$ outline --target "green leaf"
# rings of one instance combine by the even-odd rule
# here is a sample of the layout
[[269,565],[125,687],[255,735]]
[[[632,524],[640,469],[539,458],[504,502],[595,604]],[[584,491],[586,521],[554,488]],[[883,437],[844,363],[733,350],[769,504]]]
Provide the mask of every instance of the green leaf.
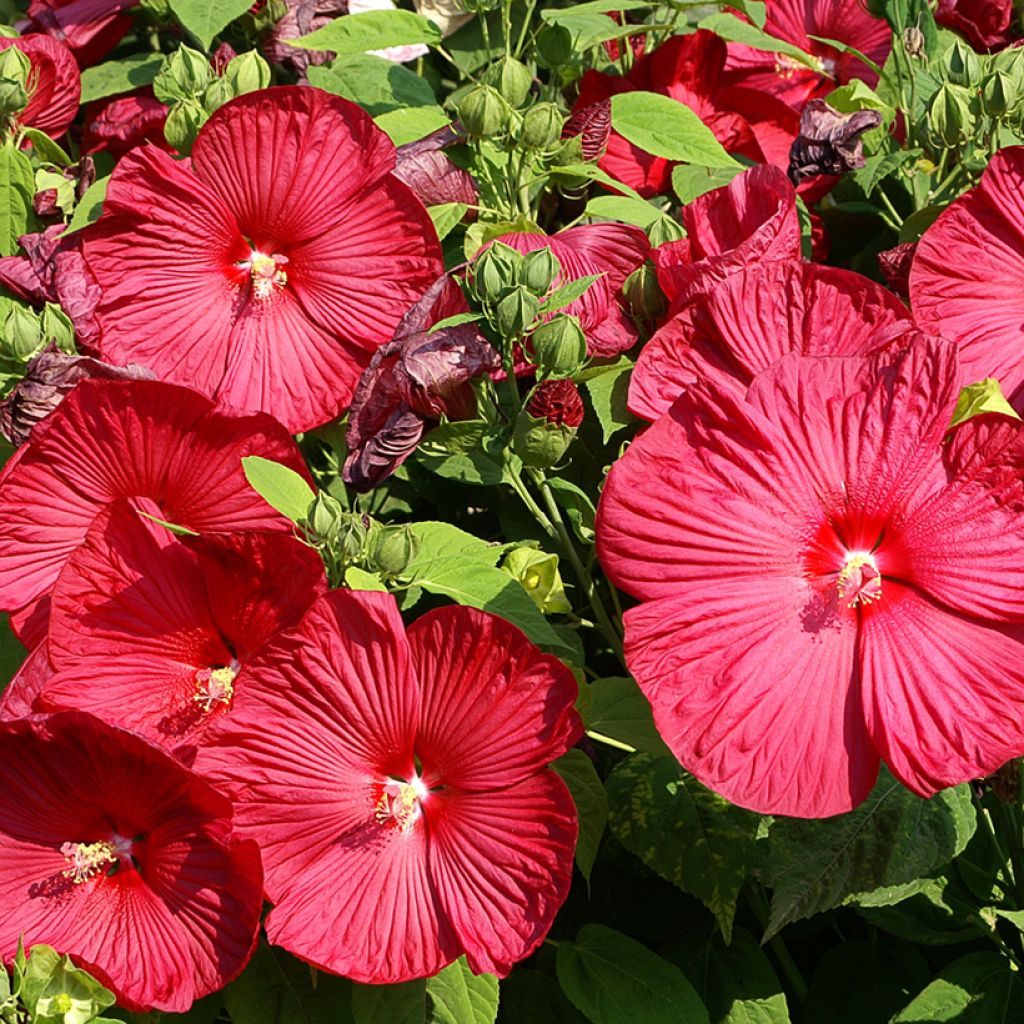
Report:
[[154,522],[170,531],[173,534],[179,536],[199,536],[199,533],[187,527],[164,520],[150,514],[142,510],[138,510],[138,515]]
[[241,461],[247,481],[269,505],[296,523],[304,522],[311,502],[315,497],[315,491],[301,475],[287,466],[259,456],[244,456]]
[[439,240],[445,238],[462,220],[468,208],[465,204],[455,202],[435,205],[428,207],[427,211],[431,217]]
[[546,9],[541,12],[541,19],[548,23],[557,23],[583,15],[604,14],[633,10],[645,9],[655,6],[654,0],[587,0],[587,2],[577,3],[567,8]]
[[426,981],[415,980],[406,983],[383,985],[359,984],[353,985],[351,1005],[353,1024],[424,1024],[426,1017]]
[[33,1024],[64,1024],[69,1021],[85,1023],[95,1018],[116,1001],[114,995],[85,971],[75,966],[69,957],[61,955],[47,945],[35,944],[32,948],[19,993],[19,998],[32,1017]]
[[665,214],[647,201],[633,199],[627,196],[596,196],[589,201],[584,212],[587,216],[599,217],[637,226],[646,229]]
[[[429,330],[430,333],[444,329],[479,321],[483,319],[483,313],[475,313],[467,312],[452,315],[441,320],[432,325]],[[440,209],[440,207],[436,207],[432,209]]]
[[917,894],[904,899],[894,906],[858,907],[859,912],[870,924],[898,937],[920,944],[947,945],[969,941],[984,934],[978,919],[976,901],[960,882],[943,875],[921,881]]
[[0,693],[13,677],[21,666],[27,655],[27,651],[11,632],[7,615],[3,613],[0,617]]
[[224,1005],[232,1020],[246,1024],[349,1024],[352,1020],[350,1009],[352,984],[348,980],[323,973],[276,948],[261,943],[242,975],[224,990]]
[[18,238],[32,230],[35,225],[35,218],[32,205],[35,191],[34,169],[28,156],[15,148],[13,141],[9,140],[0,147],[0,256],[16,255],[19,247]]
[[771,964],[755,938],[748,931],[738,928],[733,931],[731,942],[727,946],[720,933],[707,937],[696,934],[684,941],[672,955],[673,961],[681,964],[682,969],[706,1004],[711,1020],[718,1024],[791,1024],[786,996]]
[[560,174],[573,178],[582,178],[599,182],[616,193],[620,193],[642,202],[646,201],[640,195],[627,185],[613,178],[595,164],[580,163],[551,167],[549,173],[556,177]]
[[62,237],[74,232],[99,219],[102,213],[103,204],[110,178],[110,176],[97,179],[85,192],[76,205],[74,212],[67,228]]
[[611,830],[624,846],[662,877],[700,899],[716,917],[725,938],[729,942],[738,895],[749,873],[761,816],[734,806],[696,781],[673,758],[637,753],[618,763],[607,781]]
[[103,98],[128,92],[144,86],[151,85],[162,66],[164,58],[162,54],[147,54],[141,53],[102,63],[85,69],[81,75],[82,93],[80,102],[84,104]]
[[764,28],[766,22],[767,12],[767,6],[764,0],[730,0],[728,6],[745,14],[760,29]]
[[951,430],[966,421],[976,416],[989,413],[998,413],[1020,420],[1020,416],[1003,396],[999,382],[992,378],[987,378],[979,382],[967,385],[961,389],[949,428]]
[[494,486],[503,480],[503,467],[483,451],[477,450],[461,453],[434,452],[422,447],[416,453],[416,460],[425,467],[439,476],[466,484],[481,486]]
[[[252,5],[244,0],[167,0],[172,12],[185,29],[189,31],[200,43],[203,49],[208,51],[215,36],[230,23],[250,9]],[[291,44],[298,42],[290,39]]]
[[732,167],[738,164],[726,151],[696,113],[683,103],[664,95],[642,91],[633,91],[612,96],[612,127],[630,142],[646,152],[663,158],[711,167]]
[[43,162],[66,167],[70,166],[72,162],[69,156],[60,145],[43,132],[31,127],[27,127],[22,130],[25,137],[32,143],[32,147],[36,154]]
[[419,140],[432,132],[449,124],[450,120],[447,114],[438,106],[429,107],[407,108],[396,109],[377,116],[375,122],[389,137],[396,146]]
[[590,757],[583,750],[572,748],[552,765],[568,787],[576,805],[579,822],[579,832],[575,854],[576,864],[584,878],[589,880],[600,842],[608,821],[609,807],[604,786]]
[[536,970],[518,968],[501,982],[501,1024],[586,1024],[586,1020],[564,995],[556,981],[548,975]]
[[894,1024],[932,1024],[939,1021],[966,1024],[1024,1024],[1024,983],[1019,972],[1012,969],[1007,959],[995,952],[977,952],[963,957],[943,969],[929,985],[899,1013],[892,1020]]
[[355,590],[386,592],[387,588],[378,574],[368,572],[356,566],[350,566],[345,570],[344,581],[347,588]]
[[946,790],[924,801],[900,784],[883,768],[873,792],[858,808],[846,814],[815,820],[777,818],[768,837],[769,884],[774,891],[766,938],[777,933],[784,925],[845,903],[869,901],[872,891],[912,882],[935,872],[964,849],[977,824],[968,785]]
[[790,43],[770,35],[756,26],[747,23],[732,14],[722,12],[709,15],[698,22],[698,27],[711,31],[727,41],[749,46],[764,51],[783,54],[816,71],[821,72],[822,68],[820,60]]
[[404,66],[374,54],[357,53],[339,57],[326,65],[310,67],[307,72],[310,84],[357,103],[373,116],[404,108],[432,107],[437,105],[435,94],[427,81]]
[[733,168],[715,168],[692,165],[679,165],[672,169],[672,183],[673,189],[682,204],[686,205],[700,196],[729,184],[735,176],[744,170],[740,165]]
[[615,367],[608,372],[589,379],[585,383],[595,411],[602,428],[603,440],[607,443],[616,432],[634,422],[635,418],[628,410],[627,405],[630,376],[633,367],[630,362]]
[[582,277],[568,282],[562,285],[550,294],[540,305],[540,313],[546,313],[561,310],[582,297],[603,274],[595,274]]
[[557,974],[563,990],[572,1002],[595,1024],[710,1024],[707,1011],[693,987],[680,970],[637,941],[602,925],[592,924],[583,927],[575,942],[561,941],[557,953]]
[[403,10],[374,10],[339,17],[306,36],[289,40],[290,45],[315,50],[331,51],[340,56],[359,53],[396,46],[423,43],[429,45],[440,45],[441,35],[439,28],[425,17]]
[[558,505],[565,511],[575,534],[582,543],[590,545],[594,543],[596,535],[594,530],[596,514],[593,502],[587,493],[571,481],[558,477],[553,477],[547,481]]
[[633,679],[626,677],[610,677],[596,680],[589,687],[590,699],[585,721],[588,732],[593,732],[631,746],[637,751],[663,756],[670,756],[670,752],[655,727],[651,706]]
[[488,974],[475,975],[468,967],[465,957],[461,957],[426,982],[428,1005],[427,1024],[493,1024],[497,1016],[499,996],[499,983],[495,976]]

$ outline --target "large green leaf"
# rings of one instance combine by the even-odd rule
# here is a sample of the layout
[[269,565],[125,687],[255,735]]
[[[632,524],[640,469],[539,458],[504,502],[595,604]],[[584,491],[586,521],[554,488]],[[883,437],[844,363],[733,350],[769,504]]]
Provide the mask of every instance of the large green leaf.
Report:
[[34,172],[29,158],[15,147],[13,141],[9,140],[0,147],[0,256],[10,256],[16,254],[19,248],[18,239],[21,235],[28,233],[35,227],[35,218],[32,205],[35,192]]
[[790,57],[795,61],[817,71],[821,71],[821,64],[818,59],[790,43],[770,35],[762,29],[743,21],[732,14],[722,12],[709,15],[700,21],[699,27],[713,32],[727,41],[749,46],[765,51],[777,53]]
[[894,1024],[934,1024],[938,1021],[965,1024],[1024,1024],[1024,984],[1019,971],[1012,969],[1009,961],[996,952],[980,952],[967,955],[946,967],[916,998],[892,1019]]
[[341,56],[396,46],[422,43],[435,46],[441,42],[441,33],[436,25],[423,16],[402,10],[374,10],[339,17],[309,34],[289,41],[290,45],[316,50],[330,51]]
[[250,9],[252,4],[243,0],[168,0],[169,5],[176,18],[200,43],[204,50],[208,50],[215,36],[230,23]]
[[436,96],[427,81],[402,65],[373,54],[358,53],[339,57],[327,65],[310,67],[307,72],[310,84],[357,103],[373,116],[402,108],[436,107]]
[[893,935],[918,943],[933,945],[950,945],[969,941],[983,934],[977,913],[977,903],[959,880],[940,875],[921,882],[918,892],[895,905],[858,908],[861,915],[871,924]]
[[581,930],[575,942],[561,941],[557,954],[557,974],[564,993],[594,1024],[706,1024],[710,1024],[708,1014],[699,996],[681,970],[635,940],[603,925],[591,924]]
[[608,821],[609,807],[605,789],[590,757],[582,750],[575,748],[570,750],[555,762],[553,766],[568,787],[576,805],[579,823],[579,830],[575,856],[576,864],[584,878],[589,880],[600,842]]
[[633,363],[626,362],[610,366],[607,372],[588,378],[585,382],[594,410],[602,427],[603,440],[607,443],[614,434],[635,421],[627,406],[630,378],[633,367]]
[[270,506],[296,523],[304,521],[311,503],[316,496],[314,490],[300,474],[283,464],[258,456],[244,456],[241,461],[246,478],[250,485]]
[[671,160],[696,164],[708,167],[734,167],[738,163],[729,155],[696,113],[682,102],[661,94],[642,91],[633,91],[612,96],[612,125],[617,132],[647,153]]
[[85,69],[81,76],[82,93],[80,102],[87,103],[106,97],[128,92],[140,87],[150,85],[163,65],[164,58],[162,54],[149,54],[143,53],[105,62]]
[[585,2],[573,4],[566,8],[549,8],[541,11],[541,17],[545,22],[556,23],[584,15],[605,14],[649,8],[656,5],[654,0],[585,0]]
[[[850,813],[817,820],[778,818],[769,833],[769,884],[774,891],[766,936],[774,934],[789,923],[851,901],[869,902],[872,891],[908,884],[932,874],[962,851],[976,828],[976,817],[967,785],[946,790],[926,801],[914,795],[883,769],[875,788],[864,803]],[[881,903],[897,901],[908,894],[905,890],[881,897]]]
[[73,215],[67,229],[64,233],[66,235],[98,220],[102,214],[103,204],[110,179],[110,175],[98,179],[88,188],[76,205]]
[[627,745],[636,750],[658,755],[670,755],[655,726],[651,706],[633,679],[626,677],[610,677],[596,680],[589,687],[590,699],[588,703],[585,719],[587,730]]
[[730,937],[738,894],[748,875],[761,816],[733,805],[705,787],[683,770],[674,758],[637,753],[619,763],[607,780],[611,829],[619,840],[657,874],[700,899],[715,915],[727,941]]
[[494,1024],[498,1010],[499,990],[497,978],[490,974],[474,975],[462,957],[431,978],[393,985],[353,985],[351,1005],[353,1024]]

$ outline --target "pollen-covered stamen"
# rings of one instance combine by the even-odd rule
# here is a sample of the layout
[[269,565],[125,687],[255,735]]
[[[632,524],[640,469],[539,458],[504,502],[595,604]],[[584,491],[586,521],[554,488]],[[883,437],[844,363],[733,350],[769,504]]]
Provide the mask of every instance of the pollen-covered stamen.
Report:
[[130,853],[130,842],[116,839],[109,841],[101,841],[90,843],[81,843],[65,842],[61,847],[60,851],[70,865],[61,874],[75,884],[82,884],[119,862],[122,856]]
[[196,691],[192,698],[206,714],[219,705],[228,706],[233,696],[233,684],[240,668],[239,662],[233,659],[230,665],[199,670],[196,674]]
[[419,777],[415,776],[408,782],[391,779],[384,786],[383,792],[375,809],[375,820],[382,825],[390,825],[407,833],[422,813],[421,801],[428,795],[428,790]]
[[253,250],[248,259],[237,264],[238,268],[249,272],[253,294],[258,300],[270,297],[276,289],[283,288],[288,279],[287,274],[282,268],[289,262],[287,257],[277,253],[269,255]]
[[873,555],[867,552],[852,552],[847,555],[846,560],[838,575],[837,588],[840,596],[846,599],[849,607],[854,607],[859,603],[868,604],[881,598],[882,577]]

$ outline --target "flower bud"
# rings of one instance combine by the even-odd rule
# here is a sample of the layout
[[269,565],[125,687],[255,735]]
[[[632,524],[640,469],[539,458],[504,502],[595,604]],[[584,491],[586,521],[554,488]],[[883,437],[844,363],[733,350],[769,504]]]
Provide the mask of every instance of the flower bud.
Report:
[[653,324],[660,320],[668,310],[667,299],[658,282],[655,270],[649,263],[644,263],[627,278],[623,286],[623,292],[631,314],[635,320]]
[[513,434],[512,449],[526,466],[538,468],[549,468],[559,464],[576,435],[575,428],[562,424],[553,423],[530,415],[528,411],[523,411],[517,417]]
[[565,595],[564,585],[558,569],[558,556],[527,546],[515,548],[508,553],[499,568],[520,582],[535,605],[544,614],[568,613],[573,609]]
[[944,55],[942,62],[946,72],[946,78],[953,84],[970,88],[977,85],[981,78],[981,65],[977,54],[964,42],[957,40]]
[[386,526],[379,530],[374,542],[370,558],[373,568],[386,578],[398,576],[403,573],[415,556],[418,549],[418,541],[409,524],[398,526]]
[[530,92],[533,82],[533,77],[526,66],[513,58],[507,56],[487,70],[482,79],[485,84],[497,90],[505,101],[513,107],[520,107],[525,101]]
[[169,145],[183,155],[189,154],[200,129],[208,118],[207,113],[195,101],[182,101],[174,104],[169,111],[164,127],[164,136]]
[[933,98],[929,108],[927,117],[929,129],[934,137],[946,146],[957,146],[969,137],[974,120],[970,107],[970,94],[961,86],[944,83]]
[[232,84],[225,78],[218,78],[213,81],[203,93],[202,105],[206,115],[210,115],[226,103],[236,97]]
[[1018,97],[1013,79],[1006,73],[997,71],[986,78],[982,87],[982,106],[985,113],[994,118],[1001,118],[1017,105]]
[[571,380],[560,380],[556,381],[545,381],[536,388],[527,405],[527,412],[534,417],[558,425],[565,425],[573,429],[580,425],[584,417],[584,406],[577,385]]
[[569,30],[563,24],[549,24],[539,31],[536,39],[535,48],[539,63],[548,68],[555,68],[563,66],[572,60],[574,52],[573,39]]
[[485,303],[496,304],[515,287],[520,274],[520,268],[523,258],[518,251],[501,242],[495,242],[484,250],[477,258],[473,265],[472,276],[473,284],[478,297]]
[[560,139],[564,118],[554,103],[540,103],[528,110],[525,114],[519,140],[527,150],[544,150],[555,144]]
[[577,318],[571,314],[559,313],[538,327],[529,338],[537,365],[549,374],[561,375],[570,374],[580,367],[587,355],[587,344],[585,335]]
[[540,297],[546,295],[550,289],[561,268],[559,261],[548,246],[541,249],[535,250],[523,256],[518,275],[518,281],[532,293]]
[[903,46],[908,56],[914,59],[919,59],[925,56],[926,38],[920,28],[916,26],[911,26],[904,30],[902,37]]
[[217,49],[212,55],[210,59],[210,63],[214,73],[219,77],[222,77],[231,61],[237,57],[237,53],[230,43],[224,41],[219,44]]
[[211,81],[211,70],[206,58],[203,54],[183,45],[172,54],[165,58],[163,66],[153,82],[154,93],[161,102],[168,103],[178,100],[189,100],[201,95]]
[[238,96],[251,92],[267,88],[271,82],[271,70],[266,60],[256,50],[250,50],[230,60],[225,69],[223,79],[230,84],[234,96]]
[[336,540],[340,531],[346,514],[338,501],[326,492],[318,491],[309,508],[304,525],[308,539],[313,545],[330,544]]
[[25,362],[41,348],[44,342],[40,318],[28,308],[15,304],[10,309],[5,319],[3,327],[3,340],[5,348],[20,362]]
[[485,85],[480,85],[473,88],[458,104],[459,119],[469,135],[484,138],[494,137],[502,133],[511,119],[512,110],[495,88]]
[[55,343],[60,350],[68,354],[73,354],[75,350],[74,341],[75,333],[73,323],[64,311],[57,305],[47,302],[41,316],[41,328],[44,341]]
[[368,516],[356,513],[345,513],[342,517],[337,529],[337,533],[332,545],[340,560],[346,565],[361,561],[364,556],[371,530],[372,523]]
[[0,51],[0,117],[17,114],[24,110],[29,100],[27,84],[31,68],[30,58],[16,46],[12,45]]
[[499,302],[496,312],[496,324],[501,337],[508,339],[518,338],[523,335],[538,315],[540,304],[538,298],[521,286],[514,289]]

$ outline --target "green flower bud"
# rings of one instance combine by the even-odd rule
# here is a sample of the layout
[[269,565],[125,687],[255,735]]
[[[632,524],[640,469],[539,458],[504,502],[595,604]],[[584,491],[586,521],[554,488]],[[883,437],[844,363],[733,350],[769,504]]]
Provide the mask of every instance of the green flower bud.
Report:
[[648,234],[653,248],[668,242],[681,240],[686,236],[685,231],[679,223],[667,216],[662,216],[657,218],[648,229]]
[[929,129],[934,137],[943,144],[950,147],[959,145],[969,137],[974,121],[970,108],[970,94],[961,86],[944,83],[933,98],[929,108],[927,117]]
[[27,84],[31,69],[31,63],[29,57],[15,45],[0,51],[0,117],[17,114],[27,106],[29,98],[27,88]]
[[319,490],[309,507],[304,525],[306,534],[310,542],[316,546],[326,543],[330,544],[338,538],[346,515],[340,503],[329,494]]
[[540,303],[538,298],[521,286],[516,288],[502,299],[498,304],[496,312],[496,322],[499,333],[504,339],[514,339],[523,335],[538,315]]
[[524,411],[517,417],[513,434],[512,448],[526,466],[541,468],[551,468],[561,461],[576,435],[576,429],[564,423],[560,424],[537,418]]
[[571,314],[559,313],[536,328],[529,338],[537,365],[548,374],[561,375],[571,374],[581,366],[587,355],[587,343],[585,335],[577,318]]
[[409,524],[398,526],[385,526],[376,534],[370,559],[373,568],[386,578],[399,576],[408,566],[418,551],[418,541]]
[[537,35],[535,46],[538,62],[549,69],[563,66],[572,60],[574,53],[573,39],[571,33],[563,24],[551,24],[544,27]]
[[523,256],[516,250],[500,242],[496,242],[486,248],[473,264],[472,275],[473,285],[478,296],[485,303],[496,304],[514,288],[519,278]]
[[544,150],[553,145],[560,139],[564,118],[554,103],[540,103],[528,110],[525,114],[520,134],[520,141],[527,150]]
[[506,56],[489,68],[482,78],[483,82],[497,90],[505,101],[513,107],[520,107],[525,101],[530,92],[533,82],[533,77],[526,66],[513,58]]
[[69,354],[75,354],[74,340],[75,336],[74,325],[65,312],[57,305],[47,302],[41,316],[41,328],[43,339],[47,342],[53,341],[60,350]]
[[345,513],[339,523],[333,543],[333,547],[340,560],[346,564],[360,562],[365,554],[373,523],[368,516],[356,513]]
[[1010,75],[997,71],[987,77],[982,86],[982,106],[985,113],[994,118],[1000,118],[1004,116],[1017,105],[1019,96],[1014,82]]
[[12,305],[5,319],[3,327],[3,339],[5,346],[18,361],[25,362],[45,344],[40,319],[32,310],[20,305]]
[[535,605],[544,614],[571,613],[572,607],[565,595],[564,585],[558,569],[558,556],[544,552],[532,547],[525,546],[513,549],[506,556],[500,567],[505,572],[520,582]]
[[942,62],[949,82],[959,86],[970,87],[976,86],[981,78],[981,65],[977,54],[964,42],[957,40],[944,55]]
[[211,69],[205,55],[183,45],[177,51],[165,58],[163,66],[153,82],[154,93],[161,102],[171,103],[177,100],[190,100],[202,94],[212,79]]
[[267,88],[271,82],[271,69],[266,60],[256,50],[250,50],[232,59],[228,64],[224,72],[223,79],[230,84],[234,97]]
[[491,86],[479,85],[472,89],[458,104],[458,114],[461,122],[469,135],[484,138],[490,138],[501,134],[510,122],[513,112],[499,92]]
[[232,85],[226,78],[217,78],[204,91],[202,99],[202,105],[206,115],[212,114],[220,107],[234,98],[236,94]]
[[194,101],[182,101],[174,104],[169,111],[164,128],[165,139],[175,150],[184,155],[189,154],[200,129],[208,118],[207,112]]
[[548,246],[525,254],[522,259],[517,280],[532,293],[538,296],[546,296],[561,268],[559,261]]
[[658,322],[667,311],[668,305],[667,299],[658,282],[656,272],[650,264],[644,263],[627,278],[623,286],[623,290],[631,315],[636,319],[643,322],[652,323]]

